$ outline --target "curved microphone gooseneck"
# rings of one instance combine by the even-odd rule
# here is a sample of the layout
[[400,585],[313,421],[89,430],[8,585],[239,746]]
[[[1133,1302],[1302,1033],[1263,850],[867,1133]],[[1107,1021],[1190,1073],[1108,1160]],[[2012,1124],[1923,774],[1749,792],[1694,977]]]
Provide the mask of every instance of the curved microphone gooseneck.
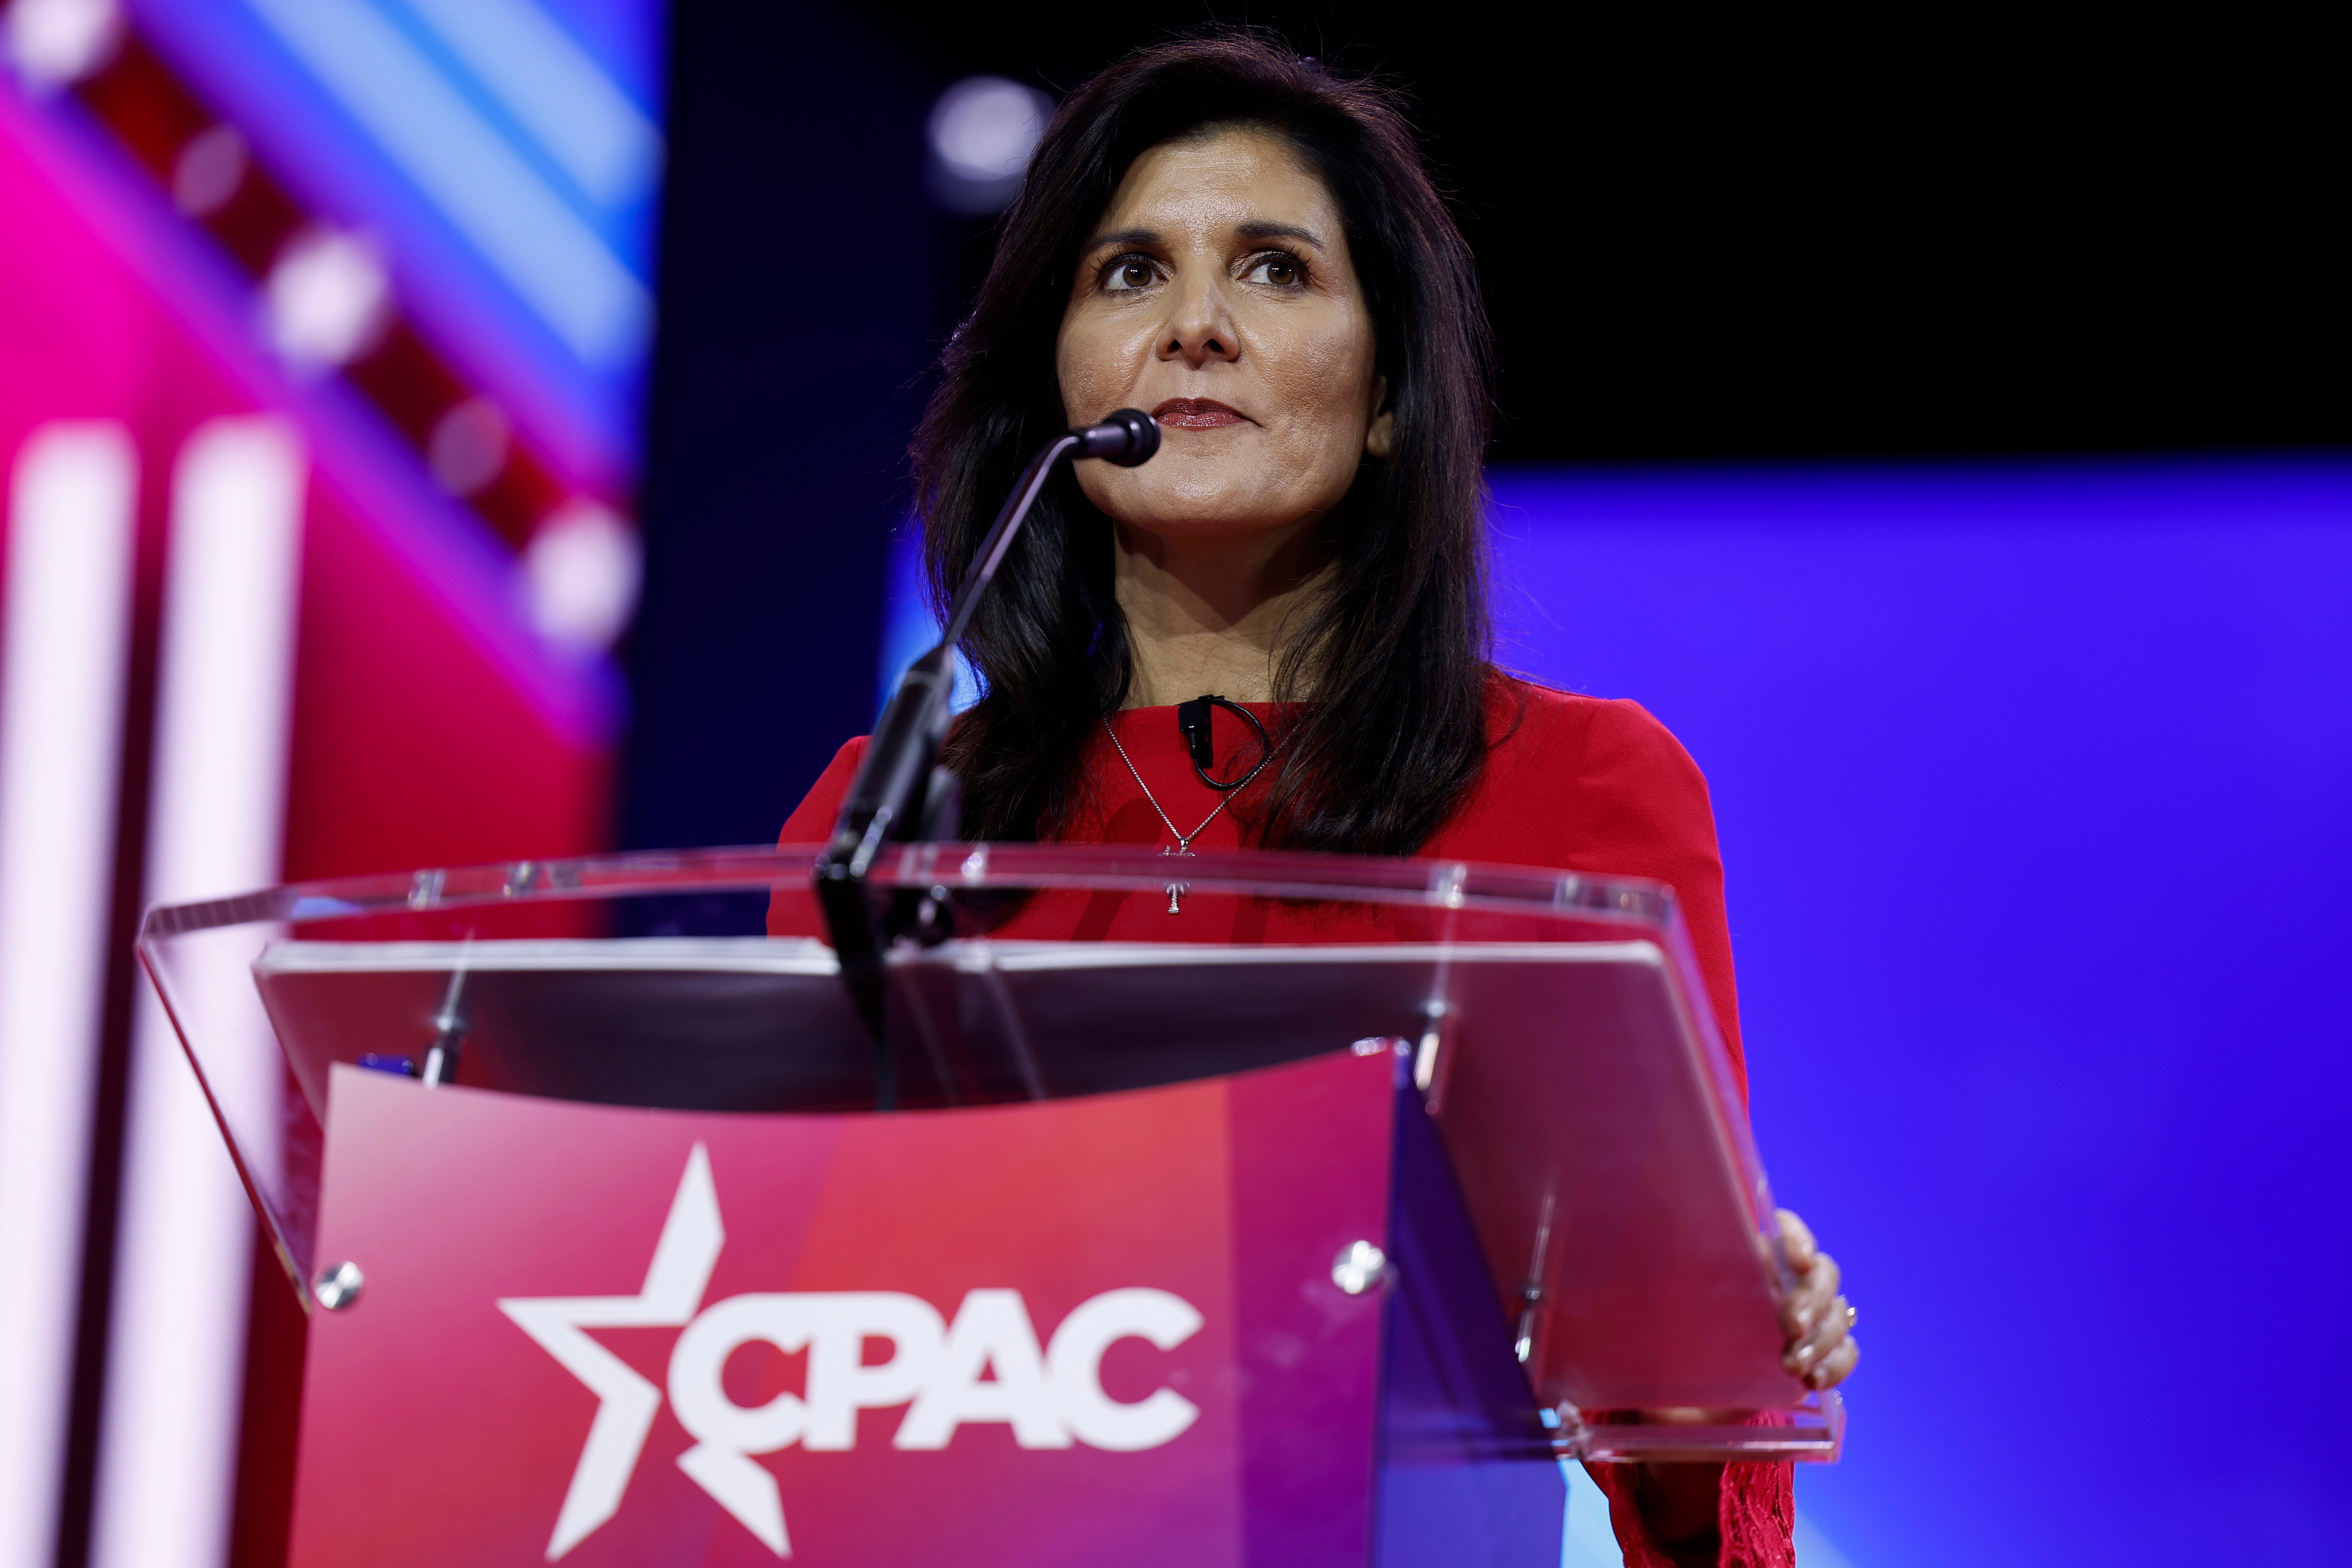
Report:
[[876,909],[865,883],[875,859],[887,842],[952,838],[960,829],[960,790],[952,775],[934,763],[950,721],[954,652],[1054,466],[1065,458],[1096,458],[1129,467],[1147,462],[1159,449],[1161,431],[1150,414],[1123,408],[1104,420],[1055,436],[1029,464],[982,542],[954,597],[941,639],[909,667],[877,722],[859,770],[851,784],[829,841],[814,868],[815,888],[850,998],[874,1041],[877,1109],[896,1108],[896,1069],[885,1040],[885,952],[898,932]]

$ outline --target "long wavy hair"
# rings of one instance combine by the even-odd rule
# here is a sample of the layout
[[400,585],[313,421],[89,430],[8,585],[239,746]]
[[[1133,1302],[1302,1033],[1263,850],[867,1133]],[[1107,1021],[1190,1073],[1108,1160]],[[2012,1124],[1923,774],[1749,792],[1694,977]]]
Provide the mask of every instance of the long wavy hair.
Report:
[[[1489,338],[1471,258],[1393,92],[1292,55],[1254,34],[1223,29],[1141,48],[1095,77],[1063,102],[1038,146],[971,314],[950,342],[912,450],[929,591],[942,609],[1024,461],[1066,423],[1054,356],[1078,252],[1135,159],[1152,146],[1227,125],[1247,125],[1284,136],[1320,174],[1339,210],[1369,308],[1395,424],[1390,456],[1363,461],[1346,499],[1322,525],[1332,569],[1291,632],[1275,672],[1280,751],[1271,787],[1242,817],[1257,841],[1274,847],[1409,854],[1437,828],[1476,779],[1485,755],[1488,635],[1482,473],[1492,405]],[[952,728],[943,758],[964,781],[967,836],[996,840],[1054,839],[1071,822],[1084,793],[1084,762],[1105,717],[1124,706],[1133,674],[1131,642],[1114,593],[1112,523],[1086,499],[1066,467],[1040,498],[963,644],[985,693]]]

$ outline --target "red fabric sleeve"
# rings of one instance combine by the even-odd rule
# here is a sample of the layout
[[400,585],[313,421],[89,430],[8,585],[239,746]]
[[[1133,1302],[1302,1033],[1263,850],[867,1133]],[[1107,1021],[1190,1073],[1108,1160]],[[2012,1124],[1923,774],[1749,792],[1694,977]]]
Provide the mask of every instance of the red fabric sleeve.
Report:
[[[784,823],[778,841],[780,845],[824,843],[830,837],[843,800],[863,758],[868,737],[859,737],[845,742]],[[770,936],[824,936],[813,898],[803,892],[788,894],[781,890],[772,896],[767,923]]]
[[868,737],[856,737],[842,745],[836,754],[784,823],[778,841],[779,844],[822,844],[830,838],[846,791],[863,760]]
[[1747,1083],[1721,860],[1706,780],[1693,758],[1665,727],[1636,703],[1622,700],[1599,705],[1587,734],[1578,779],[1598,818],[1592,826],[1602,855],[1674,887],[1727,1053],[1745,1096]]
[[1471,796],[1422,852],[1425,856],[1643,878],[1664,883],[1674,889],[1730,1061],[1745,1095],[1746,1081],[1721,862],[1706,783],[1696,762],[1665,727],[1635,702],[1583,697],[1498,675],[1489,696],[1491,747],[1482,777]]
[[[1685,748],[1657,719],[1632,701],[1598,704],[1575,771],[1580,800],[1592,815],[1592,841],[1583,868],[1643,875],[1673,886],[1743,1099],[1747,1083],[1720,855],[1706,779]],[[1718,1497],[1719,1568],[1793,1568],[1793,1467],[1786,1463],[1726,1464]],[[1674,1561],[1648,1533],[1633,1493],[1637,1471],[1630,1465],[1586,1467],[1610,1501],[1612,1528],[1630,1568],[1675,1568]]]
[[[1734,1463],[1725,1465],[1718,1500],[1719,1568],[1795,1568],[1792,1464],[1783,1463]],[[1625,1568],[1677,1568],[1675,1561],[1649,1534],[1633,1495],[1638,1469],[1631,1464],[1587,1465],[1586,1470],[1609,1500],[1612,1528],[1624,1556]]]
[[[1427,854],[1650,879],[1673,886],[1716,1019],[1744,1097],[1747,1086],[1720,855],[1706,779],[1685,748],[1655,717],[1632,701],[1601,701],[1516,681],[1497,680],[1492,722],[1496,743],[1474,797],[1433,841]],[[1786,1463],[1727,1465],[1718,1500],[1719,1563],[1729,1568],[1792,1568],[1792,1468]],[[1633,1490],[1638,1472],[1631,1466],[1592,1466],[1589,1471],[1611,1501],[1612,1521],[1629,1568],[1674,1568],[1674,1563],[1645,1530]]]

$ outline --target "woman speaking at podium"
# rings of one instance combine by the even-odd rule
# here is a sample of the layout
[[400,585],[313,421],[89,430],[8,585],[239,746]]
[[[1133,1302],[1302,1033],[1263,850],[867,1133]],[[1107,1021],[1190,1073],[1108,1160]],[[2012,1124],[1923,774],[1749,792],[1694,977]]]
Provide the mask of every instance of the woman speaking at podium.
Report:
[[[1735,1068],[1742,1062],[1720,865],[1705,779],[1674,737],[1635,704],[1561,694],[1506,674],[1488,662],[1482,471],[1490,413],[1487,332],[1471,260],[1392,95],[1241,34],[1214,34],[1142,49],[1069,96],[1038,147],[971,316],[952,340],[913,448],[929,579],[944,599],[1031,453],[1052,434],[1128,407],[1149,411],[1162,429],[1161,451],[1144,465],[1066,468],[1039,500],[964,644],[986,694],[954,726],[943,758],[963,780],[966,838],[1154,844],[1175,852],[1255,846],[1459,859],[1653,878],[1675,888]],[[1631,1564],[1791,1562],[1787,1465],[1594,1467]],[[1783,1231],[1802,1281],[1787,1308],[1788,1366],[1817,1387],[1842,1380],[1857,1356],[1834,1263],[1784,1214]],[[1187,911],[1171,898],[1092,899],[1073,925],[1007,934],[1069,938],[1248,940],[1245,929],[1181,933]],[[862,756],[863,739],[846,744],[782,830],[787,843],[825,840]]]

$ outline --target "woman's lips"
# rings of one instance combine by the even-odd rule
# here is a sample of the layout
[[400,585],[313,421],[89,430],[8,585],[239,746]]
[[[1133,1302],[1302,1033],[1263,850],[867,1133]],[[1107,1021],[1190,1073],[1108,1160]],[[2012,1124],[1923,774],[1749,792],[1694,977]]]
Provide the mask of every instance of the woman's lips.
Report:
[[1152,412],[1154,419],[1162,425],[1191,429],[1208,429],[1250,423],[1243,415],[1226,405],[1213,400],[1179,398],[1163,401]]

